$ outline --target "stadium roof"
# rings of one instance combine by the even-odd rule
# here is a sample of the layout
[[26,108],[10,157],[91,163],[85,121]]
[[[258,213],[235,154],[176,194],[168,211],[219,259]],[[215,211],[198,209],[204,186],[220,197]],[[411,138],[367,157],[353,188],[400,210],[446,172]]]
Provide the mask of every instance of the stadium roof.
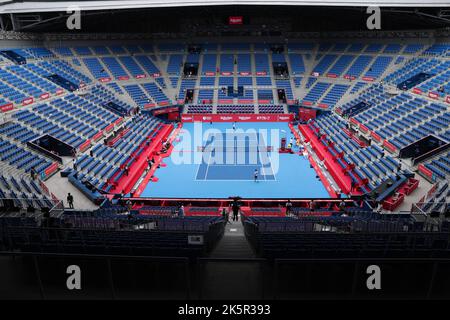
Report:
[[77,7],[81,10],[98,10],[121,9],[151,8],[166,7],[197,6],[238,5],[283,5],[306,6],[342,6],[365,7],[371,5],[383,7],[450,7],[450,0],[374,0],[369,2],[364,0],[283,0],[279,1],[269,0],[171,0],[112,0],[98,1],[92,0],[74,1],[52,0],[43,1],[25,0],[0,0],[0,13],[20,13],[43,12],[65,12],[70,8]]

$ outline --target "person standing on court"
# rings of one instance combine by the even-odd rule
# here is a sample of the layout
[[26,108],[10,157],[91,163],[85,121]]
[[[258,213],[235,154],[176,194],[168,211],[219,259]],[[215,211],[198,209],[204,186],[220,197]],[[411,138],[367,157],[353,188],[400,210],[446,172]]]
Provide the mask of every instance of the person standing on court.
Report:
[[257,182],[258,180],[258,169],[255,169],[254,172],[254,182]]
[[232,127],[234,132],[236,129],[236,122],[233,122],[233,126]]

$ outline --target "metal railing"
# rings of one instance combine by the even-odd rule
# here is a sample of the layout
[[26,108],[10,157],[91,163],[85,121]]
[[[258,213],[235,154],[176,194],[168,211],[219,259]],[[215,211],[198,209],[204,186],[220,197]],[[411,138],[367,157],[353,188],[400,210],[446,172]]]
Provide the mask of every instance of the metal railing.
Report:
[[[3,285],[0,298],[7,299],[87,299],[91,298],[112,299],[186,299],[190,300],[215,299],[315,299],[319,298],[342,299],[362,298],[367,299],[440,299],[450,297],[450,286],[447,275],[450,271],[450,259],[440,259],[418,258],[412,259],[386,258],[290,259],[277,259],[273,260],[253,258],[247,259],[199,258],[194,262],[182,257],[153,257],[106,255],[57,254],[15,252],[0,252],[0,263],[2,270],[0,281]],[[67,267],[76,265],[81,269],[81,290],[69,290],[67,286]],[[382,272],[381,281],[381,290],[369,290],[366,285],[368,276],[367,267],[377,265]]]

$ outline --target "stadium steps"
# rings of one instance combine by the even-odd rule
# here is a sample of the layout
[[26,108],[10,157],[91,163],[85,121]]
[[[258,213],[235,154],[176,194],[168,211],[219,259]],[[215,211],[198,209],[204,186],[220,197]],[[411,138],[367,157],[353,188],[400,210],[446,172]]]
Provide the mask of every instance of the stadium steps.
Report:
[[71,61],[73,60],[66,57],[65,57],[58,59],[66,62],[75,70],[81,73],[86,76],[94,82],[96,81],[89,70],[81,59],[79,59],[80,63],[80,65],[76,65]]
[[222,238],[211,253],[210,257],[213,258],[254,258],[255,255],[248,242],[245,236],[244,231],[244,227],[240,221],[231,221],[231,213],[230,216],[230,220],[231,224],[227,224],[225,227],[225,232]]
[[[171,75],[168,74],[167,71],[168,62],[170,58],[168,53],[161,53],[167,55],[167,57],[166,61],[162,60],[160,56],[160,51],[156,52],[156,45],[155,47],[155,56],[157,57],[157,61],[153,61],[149,56],[149,59],[151,59],[155,65],[159,70],[161,77],[163,77],[166,84],[166,89],[162,88],[163,93],[168,97],[171,102],[176,103],[176,101],[174,101],[175,96],[178,94],[181,83],[181,81],[179,80],[176,88],[172,88],[170,84],[171,83],[170,79]],[[159,88],[159,84],[151,77],[150,77],[156,84]],[[181,74],[180,77],[181,79]]]
[[1,174],[16,177],[22,177],[22,176],[30,178],[31,177],[27,174],[26,174],[24,170],[13,166],[6,162],[2,161],[0,161],[0,170]]
[[313,50],[310,54],[310,55],[308,59],[305,55],[304,59],[305,71],[301,84],[298,88],[294,86],[292,86],[293,94],[296,99],[303,100],[309,90],[306,88],[307,80],[310,76],[315,65],[316,60],[315,60],[318,48],[315,45]]

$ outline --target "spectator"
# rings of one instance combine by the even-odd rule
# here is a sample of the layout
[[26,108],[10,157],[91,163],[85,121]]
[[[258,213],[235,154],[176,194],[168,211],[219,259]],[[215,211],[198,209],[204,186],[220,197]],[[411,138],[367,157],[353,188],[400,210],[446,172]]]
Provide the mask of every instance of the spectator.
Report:
[[183,204],[181,204],[178,211],[178,216],[180,217],[184,217],[185,213],[184,211],[184,207]]
[[74,199],[72,195],[70,194],[72,193],[68,193],[67,197],[67,201],[70,209],[74,209],[74,207],[73,203]]
[[316,204],[313,199],[312,201],[311,199],[310,204],[310,211],[314,211],[316,207]]
[[229,220],[229,215],[227,210],[224,206],[222,209],[222,216],[224,220],[225,223],[230,223],[231,225],[231,222]]
[[232,204],[233,220],[234,221],[238,221],[239,209],[239,204],[237,200],[234,200]]
[[289,216],[291,214],[292,204],[291,200],[289,198],[288,201],[287,200],[285,207],[286,205],[286,216]]
[[402,164],[401,160],[400,160],[397,167],[397,174],[399,174],[402,169]]
[[352,178],[351,183],[351,191],[353,192],[356,188],[356,183]]
[[254,182],[257,182],[258,180],[258,169],[255,169],[254,172]]
[[34,180],[36,179],[36,175],[37,175],[35,168],[36,167],[32,167],[30,171],[31,178]]
[[342,200],[339,205],[339,210],[341,211],[345,211],[346,204],[344,200]]

